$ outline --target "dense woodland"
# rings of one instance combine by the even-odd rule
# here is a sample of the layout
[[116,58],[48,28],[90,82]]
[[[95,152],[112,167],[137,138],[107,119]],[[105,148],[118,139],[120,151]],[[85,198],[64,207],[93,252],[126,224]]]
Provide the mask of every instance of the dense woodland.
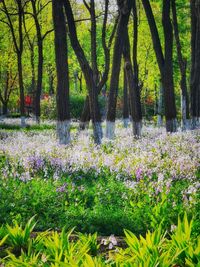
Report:
[[95,143],[100,144],[103,136],[101,121],[106,118],[106,138],[113,139],[115,131],[115,121],[120,109],[126,127],[130,118],[132,124],[134,137],[141,136],[142,121],[156,119],[158,125],[165,123],[167,132],[175,132],[180,124],[183,130],[188,129],[194,129],[199,126],[200,106],[200,0],[116,0],[95,1],[91,0],[76,1],[64,0],[0,0],[0,98],[2,114],[7,115],[16,111],[20,113],[22,127],[26,124],[25,117],[30,114],[35,116],[37,124],[42,116],[44,101],[49,107],[55,98],[57,103],[50,108],[56,109],[57,129],[60,143],[66,144],[70,142],[70,123],[72,106],[70,102],[73,97],[84,99],[82,109],[78,115],[80,119],[80,130],[87,128],[91,119]]

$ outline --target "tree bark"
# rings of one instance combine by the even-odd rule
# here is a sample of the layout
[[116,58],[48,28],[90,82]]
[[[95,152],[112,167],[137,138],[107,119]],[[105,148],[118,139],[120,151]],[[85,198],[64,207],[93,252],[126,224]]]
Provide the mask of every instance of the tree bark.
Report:
[[[139,73],[138,60],[137,62],[138,56],[137,57],[138,53],[138,18],[137,11],[136,0],[133,0],[133,65],[134,75],[135,83],[136,87],[139,87]],[[139,90],[139,89],[140,88],[136,89]]]
[[120,14],[119,21],[116,34],[114,48],[113,57],[112,70],[110,84],[110,88],[108,100],[107,122],[106,123],[106,137],[110,139],[114,138],[115,127],[116,109],[117,97],[119,81],[119,77],[121,64],[121,59],[124,45],[125,31],[126,31],[130,15],[131,7],[131,0],[125,1],[126,0],[122,1],[118,1],[118,6]]
[[174,92],[173,71],[173,30],[170,17],[170,1],[168,0],[163,0],[163,11],[162,20],[164,33],[165,49],[165,62],[163,70],[162,81],[164,92],[165,112],[166,120],[166,128],[167,132],[176,132],[176,114],[175,97]]
[[152,10],[151,5],[149,0],[142,0],[145,11],[150,29],[152,37],[154,49],[156,56],[161,76],[161,79],[164,91],[164,103],[165,107],[166,127],[167,132],[176,132],[176,110],[174,90],[173,77],[173,33],[172,26],[170,18],[170,7],[171,5],[169,0],[163,0],[162,22],[163,26],[164,36],[164,56],[163,53],[161,43],[156,24],[154,16]]
[[125,66],[124,67],[124,75],[123,80],[124,78],[123,91],[123,115],[124,127],[126,128],[128,127],[129,119],[129,102],[128,91],[127,80]]
[[5,102],[3,104],[3,114],[4,116],[8,114],[8,104],[9,103]]
[[139,88],[136,83],[136,80],[133,74],[133,70],[130,53],[130,44],[128,32],[128,27],[125,31],[124,48],[123,52],[124,56],[125,64],[125,68],[128,85],[129,90],[130,102],[130,111],[132,120],[133,130],[133,134],[136,138],[141,136],[142,122],[142,113]]
[[53,13],[53,17],[55,36],[55,50],[56,60],[57,82],[57,93],[56,97],[57,103],[57,134],[59,139],[59,143],[65,145],[70,142],[70,121],[69,98],[69,84],[68,61],[68,56],[67,37],[66,24],[65,20],[64,11],[63,0],[52,0]]
[[41,108],[40,107],[40,101],[42,89],[43,68],[43,40],[41,32],[41,27],[39,22],[38,17],[35,0],[31,0],[32,8],[33,12],[33,16],[35,23],[36,30],[37,36],[38,54],[38,62],[37,77],[37,81],[35,99],[35,112],[36,122],[39,123],[40,123]]
[[192,129],[194,129],[198,127],[200,123],[200,1],[198,0],[192,0],[190,1],[191,5],[191,48],[192,52],[191,57],[191,78],[190,82],[191,94],[191,109],[192,125]]
[[179,31],[177,15],[176,2],[176,0],[172,0],[172,7],[173,21],[174,33],[176,42],[176,46],[178,58],[179,66],[181,74],[181,79],[180,83],[181,89],[181,99],[182,127],[183,130],[188,129],[189,125],[189,100],[187,86],[187,79],[186,75],[187,67],[187,60],[183,58],[182,52],[182,48],[179,35]]
[[68,24],[69,31],[69,35],[72,47],[76,55],[80,65],[85,78],[87,87],[89,92],[89,97],[90,115],[92,120],[93,128],[94,140],[96,144],[100,144],[103,136],[101,124],[101,118],[98,100],[97,87],[94,80],[94,74],[86,58],[83,50],[78,40],[74,18],[70,2],[69,0],[64,0],[65,13],[66,13]]
[[[105,0],[105,4],[104,15],[102,30],[102,39],[101,37],[102,42],[102,46],[104,53],[105,62],[104,71],[101,80],[97,79],[97,90],[98,96],[105,85],[108,79],[108,76],[110,68],[110,50],[114,36],[116,31],[118,19],[118,17],[116,18],[114,26],[109,39],[108,43],[108,45],[106,41],[107,37],[106,32],[107,28],[108,12],[109,0]],[[80,128],[84,130],[89,123],[90,117],[88,106],[88,99],[86,96],[86,98],[83,111],[81,117]],[[96,53],[96,46],[91,44],[91,46],[94,52],[92,57],[95,58]],[[91,25],[91,32],[92,32],[96,31],[94,26],[92,27]],[[92,37],[93,41],[93,44],[96,38]],[[98,68],[93,65],[93,69]],[[93,15],[93,19],[94,21],[94,17]]]

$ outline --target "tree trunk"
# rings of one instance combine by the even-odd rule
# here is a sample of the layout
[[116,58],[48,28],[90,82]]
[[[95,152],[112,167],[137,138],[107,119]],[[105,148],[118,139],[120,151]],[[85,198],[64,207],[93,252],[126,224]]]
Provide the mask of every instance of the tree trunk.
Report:
[[164,39],[165,43],[164,46],[165,58],[163,53],[160,39],[154,16],[152,10],[149,0],[142,0],[145,11],[152,36],[153,44],[157,60],[161,76],[161,79],[164,91],[164,103],[165,107],[166,127],[167,132],[176,132],[176,114],[175,97],[174,93],[173,74],[173,32],[170,17],[170,0],[163,0],[162,22],[163,26],[164,34]]
[[37,80],[36,90],[35,101],[35,111],[36,123],[40,124],[40,118],[41,112],[40,101],[42,89],[43,68],[43,40],[41,32],[41,27],[38,18],[38,14],[36,8],[36,4],[34,0],[31,0],[32,5],[33,15],[35,23],[36,30],[37,36],[38,54],[38,61]]
[[123,117],[124,127],[127,128],[129,123],[129,100],[128,93],[127,80],[125,66],[124,69],[124,75],[123,79],[124,77],[123,93]]
[[128,33],[128,27],[125,31],[125,36],[124,49],[123,54],[124,52],[125,67],[126,75],[128,84],[130,100],[130,109],[131,113],[133,130],[133,134],[136,138],[141,136],[142,122],[142,112],[141,107],[140,94],[138,86],[136,84],[136,79],[135,79],[133,74],[133,70],[130,53],[130,43]]
[[174,92],[173,71],[173,31],[170,16],[170,1],[168,0],[163,0],[163,16],[162,20],[164,33],[165,47],[165,62],[163,70],[162,78],[162,82],[164,89],[165,114],[166,118],[166,128],[167,132],[176,132],[176,114],[175,97]]
[[65,13],[66,13],[68,24],[69,31],[69,35],[72,47],[76,55],[80,65],[85,78],[87,87],[89,91],[89,97],[90,115],[92,120],[93,128],[94,140],[96,144],[100,144],[101,143],[102,135],[101,121],[100,108],[99,110],[97,87],[94,80],[94,74],[91,68],[90,67],[83,50],[78,40],[74,18],[70,2],[69,0],[64,0]]
[[69,99],[69,84],[68,61],[68,57],[67,36],[66,25],[63,7],[63,0],[52,0],[53,13],[53,17],[55,36],[55,50],[56,60],[57,82],[57,99],[56,97],[57,103],[57,135],[59,139],[59,143],[65,145],[70,142],[70,122]]
[[181,74],[181,79],[180,83],[181,89],[181,105],[182,121],[181,119],[182,128],[183,130],[188,129],[189,119],[189,101],[187,89],[187,79],[186,75],[187,67],[187,60],[183,58],[182,51],[182,49],[179,35],[179,31],[177,15],[176,4],[176,0],[172,0],[172,5],[173,23],[174,31],[176,43],[177,52],[179,65],[180,70]]
[[191,91],[191,107],[192,125],[192,129],[194,129],[198,127],[200,123],[200,1],[198,0],[191,0],[191,42],[192,52],[192,56],[191,79],[190,83]]
[[7,102],[3,102],[3,114],[5,117],[8,113],[8,103]]
[[138,26],[138,18],[137,11],[136,0],[133,0],[133,66],[134,74],[135,84],[137,88],[138,86],[137,90],[139,90],[139,74],[138,59]]
[[85,102],[84,103],[84,107],[81,115],[80,124],[80,130],[84,130],[89,128],[90,114],[89,96],[86,96]]
[[128,1],[124,1],[118,2],[118,4],[120,15],[115,41],[113,58],[112,69],[110,84],[110,88],[108,100],[107,122],[106,123],[106,137],[110,139],[114,139],[115,129],[116,107],[119,81],[119,77],[121,64],[121,59],[123,50],[125,33],[128,23],[130,15],[131,7],[131,0],[126,0]]

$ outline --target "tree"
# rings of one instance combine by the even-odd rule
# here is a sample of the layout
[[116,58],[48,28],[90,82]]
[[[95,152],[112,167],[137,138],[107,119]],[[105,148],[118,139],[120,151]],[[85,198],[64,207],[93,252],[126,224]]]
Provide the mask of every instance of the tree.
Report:
[[191,5],[191,78],[190,82],[191,92],[191,108],[192,124],[192,128],[194,129],[198,127],[198,125],[200,118],[200,1],[198,0],[192,0],[190,1]]
[[98,89],[94,79],[94,75],[95,75],[92,69],[89,64],[89,63],[81,46],[77,37],[76,27],[71,5],[69,0],[65,0],[64,3],[65,11],[67,19],[69,32],[69,35],[72,47],[76,55],[84,75],[88,90],[89,96],[89,101],[90,113],[92,121],[93,127],[94,140],[96,144],[100,144],[103,135],[102,130],[101,122],[101,118],[98,100]]
[[130,102],[130,110],[132,121],[133,130],[133,134],[136,138],[141,136],[142,122],[142,114],[140,98],[140,94],[139,87],[137,83],[137,78],[134,77],[135,75],[135,72],[133,76],[133,70],[130,53],[130,42],[128,32],[128,27],[125,32],[124,50],[123,51],[125,63],[125,69],[127,80],[129,90]]
[[[110,52],[115,33],[117,25],[118,20],[118,16],[115,20],[108,42],[108,44],[106,40],[107,38],[107,26],[108,16],[109,0],[105,0],[104,10],[103,23],[101,35],[101,40],[104,56],[105,63],[102,77],[100,77],[100,73],[99,68],[97,62],[97,24],[96,20],[95,3],[93,0],[91,0],[89,5],[85,0],[84,3],[85,5],[90,14],[91,24],[90,34],[91,42],[91,65],[94,75],[95,85],[96,83],[97,89],[97,94],[99,95],[102,89],[105,85],[108,79],[108,76],[110,68]],[[89,96],[87,96],[84,105],[83,111],[81,117],[80,129],[85,129],[86,125],[88,125],[90,120],[89,100]]]
[[180,83],[181,89],[181,99],[182,127],[183,129],[187,129],[189,126],[189,99],[187,89],[187,74],[186,76],[187,68],[187,59],[185,58],[183,58],[181,41],[180,40],[178,22],[177,15],[176,0],[171,0],[172,4],[173,23],[175,39],[176,41],[176,45],[178,60],[180,70],[181,74],[181,79]]
[[56,60],[57,82],[57,132],[60,144],[68,144],[70,141],[70,121],[69,100],[69,82],[68,63],[67,50],[68,52],[67,43],[67,37],[66,24],[65,20],[64,11],[63,0],[52,0],[53,13],[53,17],[55,37],[55,50]]
[[38,12],[36,7],[37,1],[35,0],[31,0],[32,10],[33,13],[32,14],[34,19],[36,30],[37,36],[38,54],[38,62],[37,79],[36,90],[34,102],[35,104],[35,112],[36,122],[39,123],[40,123],[40,117],[41,113],[40,108],[40,100],[42,88],[43,69],[43,37],[41,31],[41,26],[39,22],[38,16],[39,12]]
[[115,40],[113,56],[112,69],[110,84],[110,88],[108,100],[107,122],[106,123],[106,137],[110,139],[114,138],[115,127],[116,109],[117,95],[119,82],[119,78],[121,63],[122,52],[123,52],[125,34],[129,20],[131,9],[131,2],[130,0],[124,1],[117,1],[119,10],[119,19]]
[[21,122],[21,126],[24,127],[25,125],[25,112],[24,93],[24,89],[23,70],[22,63],[23,43],[23,16],[24,8],[23,4],[21,0],[17,0],[15,1],[16,5],[17,16],[18,22],[17,28],[17,32],[16,33],[15,28],[13,22],[11,18],[13,14],[9,12],[9,10],[5,0],[2,0],[3,9],[2,10],[6,17],[7,21],[1,20],[2,21],[9,27],[12,37],[17,57],[18,67],[18,76],[20,95],[20,104]]
[[171,5],[171,1],[167,0],[163,0],[162,21],[164,36],[164,54],[162,49],[161,42],[155,20],[152,10],[151,5],[149,0],[142,0],[143,5],[146,15],[150,29],[154,48],[161,76],[164,93],[165,114],[166,120],[166,128],[167,132],[176,132],[176,110],[174,89],[173,74],[173,31],[170,16]]
[[[46,32],[43,36],[42,33],[42,26],[40,20],[40,15],[44,8],[51,2],[49,1],[46,2],[42,5],[40,1],[36,0],[30,0],[31,5],[32,9],[32,13],[27,11],[25,13],[29,15],[33,18],[36,30],[37,43],[38,51],[37,75],[37,79],[35,88],[34,97],[34,108],[35,118],[37,123],[40,123],[41,110],[40,105],[40,101],[42,90],[43,70],[44,59],[43,52],[43,43],[46,36],[51,32],[53,31],[46,31]],[[29,45],[31,49],[35,48],[31,46],[30,39],[29,41]],[[31,56],[34,53],[32,52]]]

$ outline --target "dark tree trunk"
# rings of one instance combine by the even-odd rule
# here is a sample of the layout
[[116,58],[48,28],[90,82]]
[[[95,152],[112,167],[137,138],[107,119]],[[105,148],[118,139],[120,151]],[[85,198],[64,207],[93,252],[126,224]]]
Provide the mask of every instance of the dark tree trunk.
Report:
[[127,80],[125,66],[124,68],[124,75],[123,80],[124,78],[123,91],[123,113],[124,127],[126,128],[128,127],[129,119],[129,102],[128,91]]
[[8,103],[7,102],[3,102],[3,114],[4,116],[8,114]]
[[42,89],[43,68],[43,40],[41,32],[41,27],[39,22],[38,17],[36,6],[36,4],[34,0],[31,0],[33,13],[33,18],[34,18],[37,36],[38,54],[38,64],[37,77],[37,81],[35,99],[35,110],[36,122],[39,123],[40,123],[41,108],[40,107],[40,101]]
[[[136,0],[133,0],[133,31],[133,64],[134,76],[136,87],[139,87],[139,70],[137,58],[138,50],[138,18],[137,11]],[[136,89],[139,90],[139,89],[140,88]]]
[[57,99],[56,97],[57,103],[57,132],[60,144],[68,144],[70,141],[70,122],[69,99],[69,84],[68,61],[68,55],[67,50],[68,52],[67,41],[67,33],[64,12],[63,0],[53,0],[52,2],[53,12],[53,16],[55,36],[55,50],[56,60],[57,82]]
[[110,88],[108,100],[107,122],[106,129],[106,137],[113,140],[114,136],[115,127],[116,109],[117,97],[119,81],[119,77],[121,64],[121,59],[123,50],[125,33],[128,23],[130,15],[131,7],[131,0],[125,1],[118,1],[118,4],[120,15],[115,41],[113,58],[112,69],[110,84]]
[[80,130],[84,130],[88,128],[89,127],[90,115],[90,109],[89,100],[89,96],[86,96],[86,98],[84,104],[83,110],[81,115],[80,124]]
[[191,44],[192,52],[191,65],[192,63],[191,70],[191,79],[190,83],[191,91],[191,108],[192,124],[192,128],[194,129],[198,127],[200,122],[200,1],[198,0],[191,0]]
[[124,52],[125,67],[126,75],[128,84],[130,100],[130,111],[132,119],[133,128],[133,132],[134,136],[139,137],[141,136],[142,120],[142,112],[141,105],[139,88],[136,83],[136,81],[133,74],[133,70],[130,53],[130,44],[128,32],[128,27],[125,32],[126,33],[125,38],[124,47],[123,54]]
[[[96,80],[97,84],[97,94],[99,95],[102,89],[105,85],[108,79],[108,76],[110,68],[110,50],[115,33],[117,27],[118,17],[116,18],[114,26],[112,31],[107,45],[106,39],[107,35],[106,34],[107,28],[108,12],[109,0],[105,0],[105,6],[103,23],[102,32],[102,46],[104,53],[105,63],[104,72],[100,81],[99,80],[99,79]],[[80,128],[85,129],[85,128],[84,124],[88,126],[90,118],[88,106],[87,100],[88,102],[88,100],[87,96],[85,101],[84,108],[84,109],[81,116]],[[91,41],[91,46],[95,52],[92,53],[92,57],[95,58],[96,53],[96,45],[94,44],[94,40],[97,38],[93,36],[91,39],[92,40],[93,39],[93,42]],[[91,28],[91,32],[97,31],[96,30],[96,26],[92,26]],[[93,70],[97,69],[93,63]],[[90,11],[89,5],[88,7],[89,11]],[[96,71],[97,75],[99,72]],[[93,15],[93,20],[95,19]]]
[[[90,31],[91,37],[91,62],[93,75],[93,79],[97,90],[97,86],[99,81],[99,72],[97,62],[97,50],[96,31],[96,19],[95,8],[95,4],[94,0],[91,0],[90,2],[90,6],[85,2],[84,2],[90,14],[91,20],[91,27]],[[88,128],[89,126],[90,117],[90,113],[89,96],[86,96],[86,97],[83,110],[81,115],[80,124],[80,129],[83,130]],[[99,93],[100,92],[96,92],[97,96]]]
[[90,113],[93,125],[94,140],[96,144],[100,144],[101,143],[102,135],[101,118],[99,106],[98,101],[97,87],[93,78],[94,76],[92,69],[90,67],[83,50],[78,40],[74,18],[70,2],[69,0],[64,0],[65,13],[66,13],[68,24],[69,31],[69,35],[72,47],[76,55],[80,65],[85,78],[87,87],[89,91],[89,99]]
[[175,132],[176,130],[176,114],[175,97],[174,93],[173,72],[173,30],[170,17],[170,1],[168,0],[163,0],[163,18],[162,18],[164,34],[165,46],[165,61],[162,78],[162,81],[164,89],[165,114],[166,118],[166,128],[167,132]]
[[79,84],[79,92],[82,93],[82,89],[83,91],[82,86],[82,73],[81,71],[80,76],[78,76]]
[[91,24],[91,60],[92,64],[93,78],[95,82],[96,85],[98,85],[99,79],[99,72],[97,62],[97,51],[96,28],[96,17],[95,8],[95,4],[94,0],[90,0],[90,6]]
[[158,31],[155,20],[149,0],[142,0],[145,11],[152,36],[153,44],[157,60],[161,75],[161,78],[164,91],[165,116],[166,118],[166,128],[167,132],[176,132],[176,114],[175,97],[174,93],[173,74],[173,31],[170,18],[170,5],[171,5],[169,0],[163,0],[163,6],[162,19],[164,34],[164,40],[165,42],[164,47],[165,57],[164,57]]
[[177,15],[176,4],[176,0],[172,0],[172,5],[173,23],[174,31],[176,43],[177,52],[179,65],[180,70],[181,74],[181,80],[180,84],[181,88],[181,99],[182,119],[182,129],[184,130],[188,128],[190,126],[188,125],[189,119],[189,100],[187,88],[187,79],[186,75],[187,67],[187,60],[183,58],[182,51],[182,49],[179,35],[179,31]]

